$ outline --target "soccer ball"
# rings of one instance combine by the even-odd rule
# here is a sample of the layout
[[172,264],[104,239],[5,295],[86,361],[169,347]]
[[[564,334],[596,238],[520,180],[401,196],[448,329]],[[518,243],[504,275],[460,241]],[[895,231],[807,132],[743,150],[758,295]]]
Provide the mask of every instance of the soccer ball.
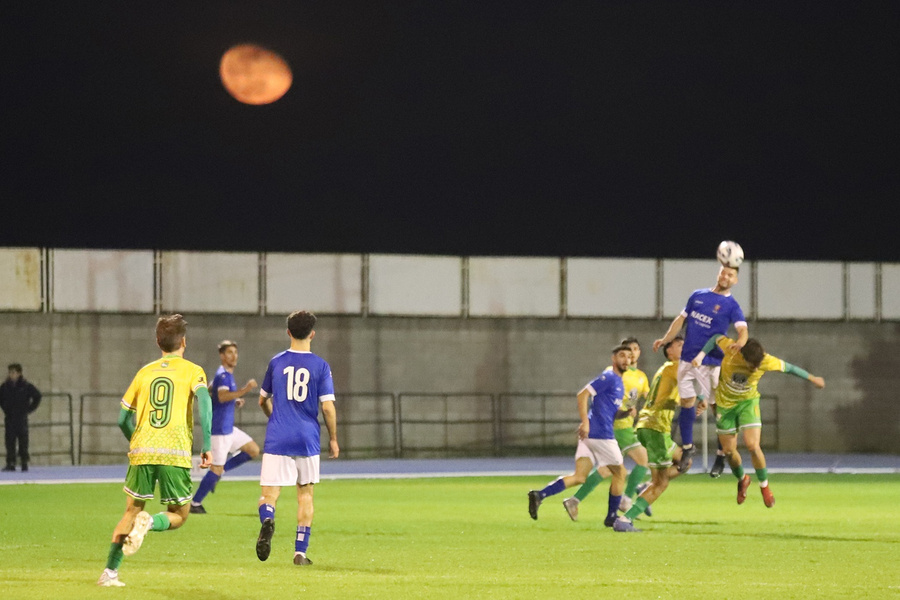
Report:
[[724,266],[732,268],[738,268],[742,263],[744,259],[744,254],[740,245],[733,241],[725,241],[721,242],[717,250],[717,257],[720,263]]

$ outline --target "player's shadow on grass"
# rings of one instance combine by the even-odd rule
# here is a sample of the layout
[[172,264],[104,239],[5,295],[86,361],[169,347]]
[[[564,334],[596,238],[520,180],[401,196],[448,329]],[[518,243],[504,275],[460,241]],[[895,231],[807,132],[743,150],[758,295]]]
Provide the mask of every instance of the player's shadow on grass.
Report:
[[[688,531],[678,530],[679,535],[696,535],[701,536],[718,535],[722,535],[746,537],[753,537],[764,539],[803,540],[835,542],[854,542],[852,543],[864,542],[868,543],[873,542],[878,543],[899,544],[900,540],[892,539],[882,539],[867,537],[840,537],[834,536],[812,535],[797,533],[774,532],[740,533],[725,531],[712,532],[710,531]],[[694,525],[702,524],[695,522],[678,522],[679,525],[685,524]],[[676,522],[669,522],[669,524],[676,524]]]
[[335,565],[322,565],[315,563],[309,568],[318,571],[322,571],[339,573],[344,574],[354,574],[352,573],[367,574],[394,575],[399,573],[399,571],[382,567],[360,567],[356,566],[350,567],[346,567]]

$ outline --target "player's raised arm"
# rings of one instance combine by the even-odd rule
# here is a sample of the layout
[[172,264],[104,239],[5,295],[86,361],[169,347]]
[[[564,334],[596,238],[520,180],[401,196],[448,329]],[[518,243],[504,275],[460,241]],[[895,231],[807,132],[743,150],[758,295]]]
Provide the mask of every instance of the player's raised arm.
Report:
[[671,323],[669,328],[663,337],[654,341],[653,346],[654,352],[658,351],[659,348],[670,341],[680,332],[685,321],[685,317],[683,314],[679,314]]
[[791,364],[786,361],[784,361],[785,368],[783,372],[788,373],[809,381],[813,383],[817,388],[822,389],[825,387],[825,382],[823,377],[812,375],[802,368]]

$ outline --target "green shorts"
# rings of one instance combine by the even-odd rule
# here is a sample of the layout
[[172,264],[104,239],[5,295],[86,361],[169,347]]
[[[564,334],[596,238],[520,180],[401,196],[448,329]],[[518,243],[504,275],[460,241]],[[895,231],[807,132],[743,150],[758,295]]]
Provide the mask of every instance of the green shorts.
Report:
[[166,505],[184,505],[192,499],[192,484],[190,476],[190,469],[166,465],[130,465],[127,472],[124,489],[125,493],[137,500],[144,501],[152,500],[157,481],[159,482],[160,502]]
[[717,433],[723,435],[735,435],[738,430],[749,428],[761,428],[761,419],[759,403],[761,398],[757,397],[752,399],[741,401],[731,408],[725,409],[718,407],[716,415],[717,423],[716,422]]
[[636,434],[639,441],[646,448],[648,456],[648,463],[651,468],[660,469],[667,468],[673,464],[673,452],[677,445],[672,441],[670,433],[664,433],[648,428],[639,428]]
[[621,429],[614,429],[614,435],[623,456],[632,449],[641,445],[637,437],[633,428],[625,428]]

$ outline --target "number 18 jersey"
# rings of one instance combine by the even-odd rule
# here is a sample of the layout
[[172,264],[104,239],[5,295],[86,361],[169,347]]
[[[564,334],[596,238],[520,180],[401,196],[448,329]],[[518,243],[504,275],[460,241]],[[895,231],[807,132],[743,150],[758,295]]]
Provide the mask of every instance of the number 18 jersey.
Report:
[[320,454],[320,427],[318,419],[319,402],[335,400],[331,369],[326,361],[312,352],[289,350],[277,354],[269,363],[261,388],[261,396],[272,398],[272,413],[267,424],[264,453],[288,456],[316,456]]

